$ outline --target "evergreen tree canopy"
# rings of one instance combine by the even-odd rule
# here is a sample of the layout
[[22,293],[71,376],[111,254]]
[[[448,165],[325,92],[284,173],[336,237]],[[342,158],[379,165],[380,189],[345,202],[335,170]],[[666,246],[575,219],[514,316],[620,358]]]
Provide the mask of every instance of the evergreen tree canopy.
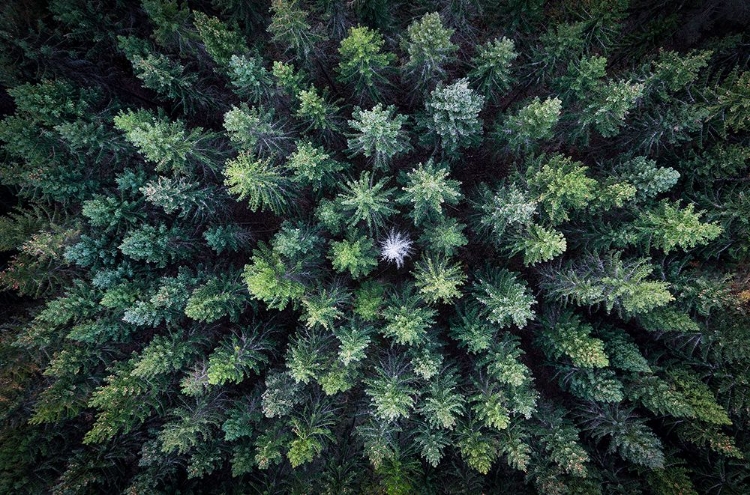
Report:
[[0,493],[6,494],[602,494],[750,494],[750,15],[743,1],[545,0],[141,0],[7,0],[0,7]]

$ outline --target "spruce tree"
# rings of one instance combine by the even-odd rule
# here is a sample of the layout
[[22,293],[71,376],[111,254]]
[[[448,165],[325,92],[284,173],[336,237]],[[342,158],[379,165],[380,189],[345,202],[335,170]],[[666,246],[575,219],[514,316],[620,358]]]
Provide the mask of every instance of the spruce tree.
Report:
[[668,9],[642,2],[474,1],[213,0],[209,2],[56,0],[49,2],[6,2],[1,6],[0,53],[0,266],[0,493],[712,493],[748,493],[746,467],[750,353],[747,275],[750,236],[747,20],[730,2]]

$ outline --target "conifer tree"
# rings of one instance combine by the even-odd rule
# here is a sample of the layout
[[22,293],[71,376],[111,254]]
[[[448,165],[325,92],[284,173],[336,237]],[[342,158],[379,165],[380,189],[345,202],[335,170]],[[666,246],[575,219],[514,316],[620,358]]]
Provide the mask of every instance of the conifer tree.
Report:
[[559,119],[562,106],[559,98],[550,98],[542,101],[536,96],[533,101],[520,109],[516,115],[509,116],[499,125],[497,133],[500,140],[507,143],[511,150],[516,152],[524,150],[532,149],[536,142],[551,139],[554,134],[553,129]]
[[579,162],[574,162],[569,158],[557,154],[548,158],[543,155],[530,161],[526,173],[529,189],[532,196],[540,205],[551,223],[556,224],[569,219],[569,211],[584,208],[594,197],[596,181],[586,176],[587,168]]
[[652,280],[647,280],[655,268],[645,259],[622,260],[619,252],[610,252],[601,257],[590,255],[575,264],[569,263],[564,270],[558,271],[547,269],[542,272],[545,279],[543,283],[550,295],[564,303],[573,302],[579,306],[603,304],[605,309],[610,313],[615,308],[619,314],[634,314],[645,313],[665,305],[674,300],[674,296],[668,291],[669,283]]
[[229,192],[236,195],[241,200],[249,200],[250,210],[268,209],[276,213],[281,213],[288,209],[291,193],[291,181],[281,167],[275,166],[270,158],[264,159],[253,159],[249,153],[242,153],[236,158],[227,162],[227,166],[225,170],[225,183]]
[[510,64],[518,57],[513,40],[503,37],[488,42],[478,47],[477,53],[472,60],[472,69],[468,76],[480,93],[488,100],[495,102],[499,100],[510,86],[513,81],[510,71]]
[[328,132],[338,130],[339,125],[335,116],[338,110],[335,104],[328,102],[324,91],[321,95],[313,85],[307,90],[303,90],[298,93],[299,106],[295,115],[307,123],[306,131],[315,131]]
[[750,357],[747,272],[750,249],[747,22],[727,1],[706,9],[660,9],[645,2],[446,1],[213,0],[209,2],[58,0],[47,2],[5,2],[0,8],[0,114],[0,330],[0,493],[610,493],[749,493],[746,464]]
[[445,66],[451,61],[455,52],[458,48],[451,40],[454,30],[444,26],[438,13],[434,12],[426,14],[420,19],[411,23],[407,29],[407,38],[404,42],[405,49],[409,57],[404,67],[405,73],[414,80],[419,88],[426,88],[432,80],[440,80],[445,78],[446,72]]
[[443,204],[455,205],[462,196],[459,190],[460,182],[448,178],[449,171],[437,164],[431,159],[425,164],[421,164],[407,174],[407,185],[402,188],[404,192],[400,198],[400,202],[413,205],[413,211],[411,215],[416,225],[431,217],[441,218],[443,214]]
[[229,60],[227,69],[234,93],[241,97],[246,98],[251,102],[255,104],[261,103],[268,99],[272,91],[273,86],[270,72],[262,65],[263,61],[256,57],[252,57],[244,55],[235,55],[233,54]]
[[308,21],[308,12],[301,8],[297,0],[272,0],[271,5],[272,18],[267,30],[272,36],[273,41],[281,46],[285,52],[290,52],[304,63],[314,50],[315,44],[323,39],[317,30],[312,27]]
[[448,303],[462,295],[459,288],[465,282],[466,277],[461,268],[455,265],[451,265],[444,259],[433,260],[432,258],[425,258],[416,264],[416,270],[414,273],[416,284],[427,303],[433,303],[439,301]]
[[243,37],[216,17],[211,17],[201,12],[193,12],[194,23],[200,37],[207,52],[216,63],[222,70],[226,70],[237,56],[242,56],[247,49]]
[[484,102],[484,98],[476,94],[468,85],[468,80],[462,79],[446,87],[439,84],[430,94],[425,104],[428,115],[424,124],[427,129],[438,137],[442,149],[449,155],[455,155],[459,149],[476,145],[481,138],[482,128],[478,116]]
[[389,205],[394,189],[384,189],[387,183],[387,179],[382,179],[375,182],[373,175],[368,172],[363,172],[358,180],[349,180],[344,183],[339,199],[341,206],[349,215],[348,223],[352,228],[362,221],[372,231],[383,227],[386,218],[397,211]]
[[147,41],[131,37],[119,37],[120,48],[131,62],[135,74],[143,83],[145,87],[156,92],[164,101],[172,102],[187,113],[191,113],[206,107],[210,101],[203,92],[196,88],[197,84],[197,78],[195,74],[190,74],[184,65],[171,59],[163,54],[153,52]]
[[367,236],[363,236],[351,241],[346,240],[339,242],[333,242],[331,249],[331,259],[334,269],[338,271],[349,271],[352,277],[358,278],[371,272],[377,265],[377,253],[374,248],[374,244]]
[[387,168],[392,158],[397,155],[405,152],[410,149],[408,137],[402,129],[407,120],[406,116],[395,114],[395,107],[391,106],[384,108],[379,102],[369,111],[355,107],[352,117],[347,123],[357,132],[350,135],[348,142],[348,149],[353,155],[361,154],[373,160],[376,168]]
[[366,98],[371,101],[380,101],[381,87],[387,84],[386,70],[395,59],[394,54],[382,52],[385,41],[381,34],[366,27],[349,28],[348,36],[342,40],[338,50],[341,60],[338,67],[339,79],[345,83],[353,84],[355,94],[358,94],[360,99]]
[[285,166],[295,174],[295,178],[304,184],[311,184],[314,189],[318,189],[325,185],[331,183],[335,173],[341,171],[346,165],[333,159],[330,153],[321,147],[317,147],[309,141],[304,142],[300,141],[297,144],[296,151],[289,156]]
[[231,141],[240,149],[250,151],[262,156],[286,151],[289,138],[280,124],[273,119],[273,112],[257,107],[251,107],[243,104],[239,107],[232,107],[224,116],[224,127]]
[[490,269],[477,275],[477,280],[473,287],[474,296],[482,306],[490,321],[502,327],[508,327],[511,323],[520,328],[525,327],[529,321],[535,318],[535,312],[531,309],[535,302],[533,296],[529,294],[525,284],[518,282],[515,274],[504,269]]
[[188,132],[183,121],[169,122],[163,115],[157,116],[144,110],[122,112],[114,118],[115,127],[125,133],[126,139],[136,147],[146,160],[154,164],[157,171],[169,171],[180,173],[190,173],[196,164],[210,164],[210,156],[205,148],[211,138],[210,134],[204,134],[201,128],[196,128]]

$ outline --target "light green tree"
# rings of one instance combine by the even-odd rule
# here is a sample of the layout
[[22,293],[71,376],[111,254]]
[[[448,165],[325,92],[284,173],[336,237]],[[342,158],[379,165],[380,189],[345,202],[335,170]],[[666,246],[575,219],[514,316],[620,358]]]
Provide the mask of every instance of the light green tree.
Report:
[[211,323],[225,316],[229,317],[230,321],[237,322],[248,301],[244,285],[238,279],[237,274],[230,274],[224,277],[212,277],[205,283],[193,290],[186,303],[185,314],[193,320]]
[[382,51],[385,41],[382,35],[378,32],[365,27],[354,27],[349,29],[348,36],[341,41],[338,51],[341,58],[338,66],[339,80],[345,83],[353,85],[355,94],[359,96],[360,100],[365,99],[379,101],[381,92],[380,87],[387,84],[386,72],[390,64],[394,62],[396,58],[392,53]]
[[444,214],[443,209],[444,205],[455,205],[463,197],[459,190],[460,182],[448,178],[450,169],[435,163],[432,158],[426,162],[408,172],[406,185],[402,188],[403,192],[399,199],[400,203],[408,204],[412,206],[411,216],[416,226],[428,219],[440,220]]
[[371,232],[383,227],[386,219],[397,211],[391,206],[394,189],[385,189],[387,182],[387,178],[374,182],[372,173],[364,171],[357,180],[347,180],[342,186],[342,190],[338,198],[343,210],[349,213],[348,224],[353,227],[363,221]]
[[377,366],[373,377],[365,380],[365,394],[369,396],[374,408],[374,415],[382,420],[391,421],[401,418],[409,418],[416,404],[416,399],[419,395],[419,391],[414,386],[415,378],[404,362],[394,356],[389,356]]
[[359,278],[371,272],[377,265],[377,251],[372,240],[366,236],[361,236],[353,240],[345,240],[332,243],[329,257],[335,270],[339,272],[348,271],[354,279]]
[[263,65],[262,61],[259,57],[255,57],[244,55],[231,55],[228,64],[228,73],[234,93],[241,97],[246,98],[251,102],[255,104],[259,104],[269,97],[272,91],[273,83],[270,72]]
[[215,17],[210,16],[198,11],[193,11],[193,21],[206,51],[222,71],[226,71],[232,59],[237,56],[241,56],[248,52],[246,42],[242,36],[219,19]]
[[325,133],[339,130],[339,124],[337,116],[338,108],[335,104],[328,101],[325,92],[321,95],[313,85],[308,90],[302,90],[296,95],[300,103],[295,115],[307,123],[306,131],[317,131]]
[[554,135],[553,127],[559,122],[562,106],[561,100],[557,98],[548,98],[542,102],[537,96],[532,101],[520,109],[517,114],[506,117],[499,125],[497,129],[497,136],[500,141],[507,144],[513,152],[531,150],[538,142],[551,139]]
[[517,275],[507,270],[494,268],[485,270],[477,275],[471,291],[475,298],[481,305],[489,321],[497,325],[501,328],[507,327],[513,324],[520,328],[524,328],[529,322],[535,318],[535,313],[532,307],[536,302],[525,284],[517,280]]
[[298,0],[271,0],[271,22],[266,29],[272,35],[272,40],[283,48],[285,52],[292,52],[294,56],[303,62],[308,62],[311,54],[315,48],[315,44],[325,39],[308,21],[308,12],[300,8]]
[[389,299],[387,304],[383,311],[383,316],[386,322],[382,330],[384,335],[393,339],[397,344],[416,345],[424,341],[427,335],[427,331],[434,325],[437,311],[429,307],[423,305],[423,298],[414,292],[412,286],[408,285],[403,288],[394,292]]
[[462,296],[460,288],[465,282],[467,277],[460,266],[451,262],[443,257],[424,257],[415,264],[415,269],[412,273],[415,280],[415,284],[425,301],[429,304],[440,302],[447,304]]
[[233,106],[224,116],[224,127],[230,139],[239,149],[248,151],[264,157],[277,153],[281,154],[287,151],[290,138],[279,123],[275,121],[273,111],[258,107],[249,107],[243,103],[239,107]]
[[587,206],[595,196],[597,181],[585,175],[588,169],[581,163],[559,154],[555,154],[550,157],[543,155],[529,160],[526,176],[531,197],[538,202],[551,223],[555,224],[569,220],[569,212],[581,209]]
[[283,168],[273,163],[272,159],[255,159],[248,153],[242,153],[234,159],[228,161],[224,172],[226,185],[230,193],[235,195],[241,200],[248,200],[251,211],[264,210],[270,210],[278,214],[288,211],[294,194],[291,180],[286,174]]
[[344,315],[342,308],[347,302],[349,295],[345,290],[338,286],[334,285],[330,287],[319,287],[307,292],[301,301],[303,312],[301,319],[304,323],[306,327],[311,328],[321,327],[327,330],[331,330],[337,321],[341,319]]
[[565,303],[572,302],[580,306],[594,306],[602,304],[608,313],[614,309],[619,314],[630,315],[644,313],[663,306],[674,300],[674,296],[669,291],[670,283],[648,279],[654,270],[648,259],[621,259],[621,252],[609,252],[601,255],[590,254],[575,261],[567,263],[563,269],[548,267],[542,270],[544,280],[542,285],[551,297]]
[[591,126],[604,137],[614,137],[619,133],[627,115],[635,106],[638,100],[642,95],[645,87],[644,83],[633,83],[625,81],[618,81],[599,86],[582,111],[578,121],[577,133],[582,134],[586,142],[588,138],[588,130]]
[[212,135],[204,133],[200,127],[187,131],[184,122],[179,120],[171,122],[163,115],[156,116],[145,110],[119,112],[114,121],[115,127],[125,133],[126,139],[135,146],[147,161],[154,164],[157,171],[171,171],[186,174],[192,172],[194,167],[199,164],[207,164],[212,163],[208,148]]
[[603,341],[590,335],[594,331],[591,325],[582,322],[580,317],[569,311],[543,319],[544,331],[540,338],[547,355],[554,359],[564,356],[569,359],[574,366],[584,368],[598,368],[607,367],[610,363],[605,350],[605,345]]
[[489,41],[478,47],[477,53],[471,60],[472,69],[468,75],[472,85],[478,89],[479,93],[492,102],[497,102],[510,87],[513,82],[510,69],[512,62],[518,57],[514,42],[505,37]]
[[654,63],[654,69],[650,78],[647,82],[648,86],[657,90],[664,99],[668,92],[677,92],[686,88],[696,81],[701,70],[707,66],[713,52],[708,50],[700,51],[691,51],[684,56],[672,51],[661,50],[658,58]]
[[654,208],[642,212],[633,224],[636,234],[647,246],[662,250],[667,254],[676,248],[690,249],[698,245],[704,245],[719,236],[723,231],[722,227],[715,222],[705,223],[700,221],[703,211],[695,212],[693,203],[688,204],[684,209],[680,207],[679,202],[673,203],[667,200],[663,200]]
[[261,329],[251,328],[247,332],[242,331],[223,339],[219,346],[209,355],[209,362],[207,371],[208,383],[212,385],[221,385],[228,382],[238,383],[251,374],[258,374],[268,361],[268,357],[262,352],[267,349],[269,343],[264,339]]
[[372,335],[373,331],[372,327],[365,325],[359,325],[353,322],[337,328],[335,332],[336,336],[340,343],[338,353],[338,357],[345,367],[359,362],[367,357],[366,352],[372,341]]
[[334,411],[322,404],[316,403],[310,407],[306,407],[298,414],[292,417],[289,422],[294,438],[290,443],[287,456],[293,468],[312,461],[322,453],[326,443],[336,440],[331,429],[335,424]]
[[467,225],[457,222],[456,218],[444,217],[437,222],[425,225],[423,233],[420,237],[419,241],[427,252],[438,254],[442,254],[447,257],[454,255],[457,249],[469,243],[463,231]]
[[269,308],[283,309],[290,303],[296,303],[300,301],[305,292],[305,285],[300,281],[301,277],[297,274],[294,266],[285,261],[279,253],[271,249],[265,244],[259,244],[258,248],[254,250],[251,262],[244,267],[243,278],[251,295],[255,299],[265,302]]
[[591,94],[597,87],[600,80],[606,76],[606,72],[607,58],[594,55],[593,56],[583,57],[579,60],[569,62],[568,66],[567,73],[553,82],[564,101],[569,102],[572,100],[583,100]]
[[510,246],[510,253],[513,255],[522,253],[524,266],[528,266],[543,262],[549,261],[565,252],[567,245],[566,239],[561,232],[536,224],[532,224],[521,232],[515,234],[511,237]]
[[464,409],[465,399],[457,388],[458,380],[456,374],[450,370],[446,370],[437,376],[431,382],[426,395],[421,403],[420,411],[426,418],[428,423],[431,428],[451,430],[455,427],[457,419],[464,415]]
[[288,158],[286,162],[286,166],[294,175],[297,180],[306,185],[308,184],[312,185],[313,189],[319,189],[324,185],[331,183],[335,173],[340,171],[345,167],[344,163],[334,160],[329,152],[322,147],[316,146],[310,141],[298,141],[296,149]]
[[354,155],[361,155],[372,159],[376,168],[387,169],[393,157],[410,150],[409,139],[403,127],[407,120],[406,116],[397,114],[393,105],[384,108],[380,102],[370,110],[364,110],[356,106],[348,123],[356,132],[349,135],[347,143],[349,151]]
[[430,82],[443,79],[446,75],[445,66],[452,61],[454,54],[459,47],[449,40],[455,31],[444,26],[438,13],[434,12],[426,14],[420,19],[413,22],[407,27],[407,38],[404,42],[405,49],[409,57],[404,67],[404,71],[417,82],[418,87],[425,88]]

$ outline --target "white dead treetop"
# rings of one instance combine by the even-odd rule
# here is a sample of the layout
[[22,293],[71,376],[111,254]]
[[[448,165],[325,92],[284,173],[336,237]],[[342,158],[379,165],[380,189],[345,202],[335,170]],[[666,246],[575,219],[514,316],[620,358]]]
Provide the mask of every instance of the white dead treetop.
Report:
[[412,252],[412,242],[407,235],[401,233],[391,229],[388,235],[381,243],[381,259],[390,262],[395,262],[398,268],[402,267],[405,257],[410,256]]

